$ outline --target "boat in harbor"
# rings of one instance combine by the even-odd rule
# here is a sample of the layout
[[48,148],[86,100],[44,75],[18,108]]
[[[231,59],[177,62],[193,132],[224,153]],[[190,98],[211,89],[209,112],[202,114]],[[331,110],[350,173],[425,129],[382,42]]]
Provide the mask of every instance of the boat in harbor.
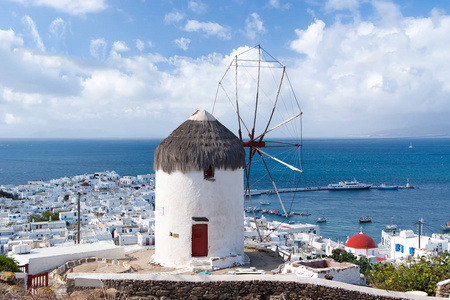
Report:
[[386,225],[384,231],[389,232],[393,231],[398,230],[398,225],[396,224],[389,224],[391,225]]
[[323,217],[319,217],[317,220],[317,223],[322,223],[326,222],[326,218],[322,216]]
[[355,179],[352,181],[341,181],[337,184],[329,184],[328,187],[329,190],[356,190],[371,189],[369,188],[373,185],[370,184],[360,183]]
[[447,221],[445,225],[442,225],[443,231],[445,232],[449,232],[450,230],[450,221]]
[[370,223],[372,222],[372,218],[369,216],[362,216],[364,217],[359,218],[359,223]]
[[392,219],[391,224],[386,225],[384,229],[385,232],[391,232],[395,231],[399,229],[398,225],[395,223],[394,218],[393,216]]
[[261,205],[270,205],[270,202],[264,201],[260,202]]
[[383,183],[383,184],[380,185],[376,188],[379,190],[398,190],[398,185],[387,185]]

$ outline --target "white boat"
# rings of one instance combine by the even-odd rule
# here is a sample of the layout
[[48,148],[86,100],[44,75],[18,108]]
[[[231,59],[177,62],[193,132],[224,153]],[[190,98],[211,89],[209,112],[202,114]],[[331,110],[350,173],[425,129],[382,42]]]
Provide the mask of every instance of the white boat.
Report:
[[408,148],[411,149],[413,148],[413,146],[411,142]]
[[356,190],[369,189],[371,186],[371,184],[360,183],[356,181],[356,179],[354,179],[354,180],[349,182],[347,181],[341,181],[337,184],[329,184],[328,187],[329,190]]
[[398,230],[398,225],[396,224],[392,224],[390,225],[386,225],[384,230],[387,231],[393,231]]
[[450,221],[447,221],[445,225],[442,225],[443,231],[445,232],[449,232],[450,230]]
[[326,218],[322,216],[323,217],[319,217],[317,220],[317,223],[321,223],[326,222]]

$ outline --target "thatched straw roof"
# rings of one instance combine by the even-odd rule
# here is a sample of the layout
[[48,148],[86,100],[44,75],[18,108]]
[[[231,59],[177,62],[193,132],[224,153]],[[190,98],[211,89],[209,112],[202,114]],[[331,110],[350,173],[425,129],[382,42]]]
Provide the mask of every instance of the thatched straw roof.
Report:
[[170,134],[166,139],[162,141],[155,151],[154,166],[155,171],[161,170],[167,173],[171,173],[175,171],[180,171],[184,173],[191,171],[202,171],[206,169],[210,166],[215,169],[235,170],[241,168],[245,168],[245,151],[240,140],[230,131],[218,121],[210,114],[203,110],[199,110]]

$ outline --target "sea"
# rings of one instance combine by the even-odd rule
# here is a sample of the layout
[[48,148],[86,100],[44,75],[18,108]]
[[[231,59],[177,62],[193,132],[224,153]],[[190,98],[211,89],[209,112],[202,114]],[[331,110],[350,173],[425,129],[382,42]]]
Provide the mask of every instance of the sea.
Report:
[[[303,170],[300,180],[291,184],[297,187],[324,187],[331,183],[356,179],[361,183],[396,185],[405,186],[408,180],[413,189],[385,190],[336,191],[322,190],[280,194],[287,210],[312,214],[308,216],[294,215],[287,220],[283,217],[271,215],[266,216],[269,220],[273,220],[315,224],[318,217],[326,217],[327,221],[320,224],[320,234],[325,238],[345,242],[348,237],[361,232],[369,235],[378,243],[381,239],[381,231],[386,225],[397,224],[400,229],[410,229],[417,233],[419,220],[423,221],[422,234],[441,233],[442,225],[450,219],[450,138],[371,138],[369,139],[303,139],[301,151]],[[91,174],[101,171],[115,171],[122,176],[153,173],[153,164],[154,152],[161,140],[152,140],[148,139],[132,140],[0,139],[0,185],[20,185],[32,180],[47,180],[84,174]],[[274,195],[252,196],[253,206],[270,209],[281,210],[280,200]],[[252,189],[261,190],[274,189],[271,180],[250,179]],[[252,170],[253,178],[267,178],[266,167],[256,166]],[[363,216],[372,216],[372,223],[360,224],[358,219]],[[275,177],[285,171],[275,167],[270,174]],[[291,181],[282,179],[282,187],[289,187]],[[245,202],[246,207],[250,206],[248,198]],[[263,201],[271,204],[262,205]]]

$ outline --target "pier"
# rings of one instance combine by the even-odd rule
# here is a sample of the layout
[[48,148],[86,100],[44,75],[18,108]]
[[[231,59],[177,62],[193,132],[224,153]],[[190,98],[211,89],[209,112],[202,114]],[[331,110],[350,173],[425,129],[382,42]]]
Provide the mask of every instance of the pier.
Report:
[[[327,186],[323,187],[317,186],[319,187],[312,187],[292,188],[286,188],[278,189],[278,193],[285,193],[300,192],[315,191],[332,190]],[[269,189],[267,190],[251,190],[250,193],[252,197],[256,196],[265,195],[272,195],[277,193],[274,189]],[[414,187],[412,186],[398,186],[398,189],[414,189]],[[377,186],[372,186],[368,189],[377,189]]]

